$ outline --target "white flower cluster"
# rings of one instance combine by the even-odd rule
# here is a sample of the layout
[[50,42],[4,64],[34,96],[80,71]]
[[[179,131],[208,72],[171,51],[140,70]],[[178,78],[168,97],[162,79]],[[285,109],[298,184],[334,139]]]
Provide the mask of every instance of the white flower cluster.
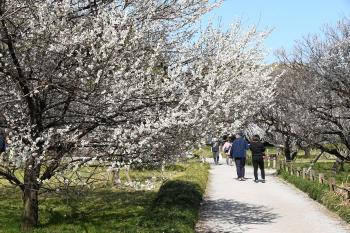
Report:
[[[5,44],[0,44],[0,77],[3,81],[0,90],[4,123],[9,131],[11,156],[9,166],[25,170],[24,177],[33,176],[43,186],[49,178],[63,176],[68,180],[67,171],[78,173],[83,166],[107,166],[111,170],[125,166],[149,164],[160,165],[165,162],[188,156],[187,152],[202,142],[205,135],[225,129],[236,130],[263,106],[268,105],[273,94],[274,81],[269,75],[269,68],[262,63],[263,51],[262,42],[269,32],[258,32],[255,27],[244,31],[240,22],[234,23],[226,33],[210,26],[202,32],[196,41],[192,35],[196,32],[195,24],[199,17],[221,1],[211,4],[206,0],[146,1],[104,1],[98,0],[93,7],[91,1],[80,0],[48,1],[41,0],[27,1],[15,6],[18,1],[10,0],[4,4],[0,18],[10,22],[0,29],[0,33],[4,38]],[[141,189],[152,187],[152,182],[132,185]],[[70,176],[80,184],[85,184],[80,176]],[[13,182],[21,183],[22,178]]]

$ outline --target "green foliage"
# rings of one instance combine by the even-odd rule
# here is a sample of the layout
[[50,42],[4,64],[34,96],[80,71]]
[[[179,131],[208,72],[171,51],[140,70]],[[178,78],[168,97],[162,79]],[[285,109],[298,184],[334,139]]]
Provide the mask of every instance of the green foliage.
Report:
[[334,193],[328,190],[328,186],[312,181],[303,179],[302,177],[297,177],[290,174],[284,171],[279,171],[279,176],[281,177],[290,183],[294,184],[298,188],[305,192],[313,199],[326,206],[330,210],[336,213],[343,219],[348,223],[350,223],[350,206],[343,202],[342,198]]
[[210,146],[207,146],[200,148],[193,151],[193,153],[196,157],[200,157],[198,156],[200,155],[206,158],[211,158],[213,157]]
[[[344,167],[344,171],[342,171],[335,173],[332,169],[334,161],[334,160],[330,162],[318,162],[314,164],[313,169],[317,173],[321,173],[325,174],[326,177],[335,177],[337,185],[338,184],[350,184],[350,164],[345,162]],[[309,167],[310,163],[295,163],[294,166],[297,167],[305,168]]]
[[182,164],[177,163],[175,164],[170,164],[166,166],[165,167],[166,170],[169,171],[175,171],[182,172],[186,170],[186,167]]
[[[128,232],[133,233],[142,232],[194,232],[194,225],[198,216],[199,203],[205,188],[209,166],[192,161],[186,164],[178,164],[169,167],[165,174],[169,180],[163,184],[158,194],[157,190],[145,191],[137,191],[129,189],[103,188],[101,187],[78,196],[74,196],[46,194],[40,196],[40,203],[39,218],[40,225],[31,232],[36,233],[56,233],[87,232],[91,233]],[[10,189],[0,185],[0,233],[14,233],[20,232],[21,213],[22,209],[21,193],[19,189]],[[159,171],[138,171],[131,171],[130,176],[135,177],[139,176],[141,181],[148,177],[157,176],[157,181],[162,182]],[[169,193],[169,188],[177,190]]]

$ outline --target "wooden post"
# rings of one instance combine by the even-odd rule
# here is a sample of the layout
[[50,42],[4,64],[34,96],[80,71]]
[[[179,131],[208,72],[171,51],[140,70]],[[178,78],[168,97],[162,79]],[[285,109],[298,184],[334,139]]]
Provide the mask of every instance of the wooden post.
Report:
[[297,177],[301,176],[300,175],[300,171],[301,171],[300,167],[297,167],[296,172]]
[[281,160],[279,164],[280,170],[283,170],[283,162]]
[[267,157],[267,167],[270,168],[270,159],[271,158]]
[[290,164],[290,174],[293,175],[294,173],[293,166],[291,162]]
[[303,179],[306,179],[307,168],[303,168],[302,172],[303,174],[302,173]]
[[324,183],[324,174],[323,173],[319,173],[319,183],[322,184]]
[[313,181],[314,181],[315,173],[315,171],[314,170],[310,170],[310,180]]
[[328,181],[329,185],[330,191],[335,191],[335,182],[336,184],[335,179],[334,177],[330,177]]

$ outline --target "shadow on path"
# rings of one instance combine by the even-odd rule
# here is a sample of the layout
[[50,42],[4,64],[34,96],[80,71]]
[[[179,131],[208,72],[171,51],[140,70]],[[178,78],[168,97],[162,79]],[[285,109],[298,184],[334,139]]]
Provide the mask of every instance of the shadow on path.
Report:
[[208,200],[204,201],[202,206],[201,213],[201,221],[197,224],[196,232],[201,233],[218,232],[222,233],[235,232],[244,232],[251,228],[255,224],[261,225],[262,224],[268,224],[273,223],[275,219],[279,217],[277,214],[273,213],[271,209],[264,206],[256,205],[252,205],[240,202],[230,200],[222,199],[216,200]]

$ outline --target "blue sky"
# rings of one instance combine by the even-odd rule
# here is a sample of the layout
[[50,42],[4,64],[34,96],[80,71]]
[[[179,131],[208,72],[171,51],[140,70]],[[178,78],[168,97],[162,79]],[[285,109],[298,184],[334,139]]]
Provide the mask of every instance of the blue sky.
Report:
[[[284,48],[288,51],[292,51],[294,41],[299,40],[304,36],[315,33],[320,33],[323,26],[326,24],[334,25],[340,19],[346,17],[350,18],[350,0],[226,0],[220,8],[214,10],[203,18],[202,25],[206,25],[209,18],[215,17],[219,17],[221,21],[221,26],[223,30],[227,29],[229,24],[235,20],[240,19],[244,25],[248,27],[253,24],[258,25],[258,29],[273,28],[272,33],[266,41],[266,47],[272,52],[276,49]],[[268,63],[276,61],[272,53],[266,59]]]

